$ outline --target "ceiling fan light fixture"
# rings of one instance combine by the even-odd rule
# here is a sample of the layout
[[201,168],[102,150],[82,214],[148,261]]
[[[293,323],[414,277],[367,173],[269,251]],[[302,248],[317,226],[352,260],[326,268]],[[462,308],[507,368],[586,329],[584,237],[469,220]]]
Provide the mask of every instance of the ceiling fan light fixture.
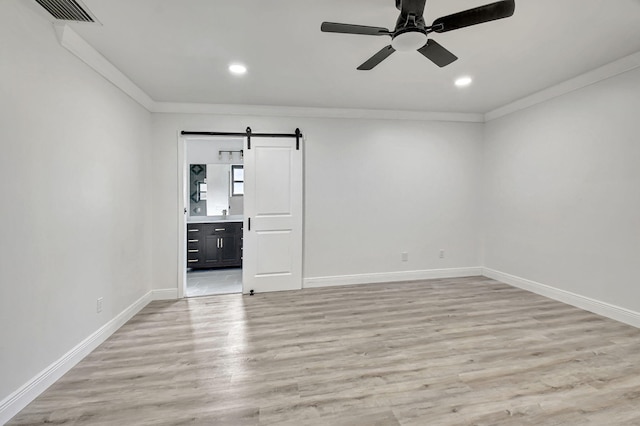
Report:
[[465,87],[469,86],[472,82],[473,81],[471,77],[467,76],[466,76],[458,78],[455,82],[455,85],[458,87]]
[[245,66],[241,64],[231,64],[228,69],[232,74],[237,75],[242,75],[246,74],[247,70],[246,66]]
[[423,32],[417,29],[414,29],[398,34],[393,38],[391,45],[396,51],[414,51],[422,47],[426,44],[427,40],[427,35]]

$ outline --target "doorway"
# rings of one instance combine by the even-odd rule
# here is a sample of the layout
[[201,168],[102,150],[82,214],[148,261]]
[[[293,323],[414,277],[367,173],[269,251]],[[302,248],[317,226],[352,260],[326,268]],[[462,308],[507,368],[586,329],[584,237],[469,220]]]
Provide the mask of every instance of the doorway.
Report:
[[186,233],[185,242],[184,284],[183,297],[195,297],[225,294],[242,293],[243,228],[244,210],[244,155],[242,138],[210,138],[189,138],[185,140],[184,188]]
[[303,193],[303,174],[302,135],[298,130],[293,134],[252,134],[247,128],[247,136],[235,133],[214,133],[182,132],[178,147],[179,202],[178,263],[178,298],[241,292],[245,294],[302,289]]

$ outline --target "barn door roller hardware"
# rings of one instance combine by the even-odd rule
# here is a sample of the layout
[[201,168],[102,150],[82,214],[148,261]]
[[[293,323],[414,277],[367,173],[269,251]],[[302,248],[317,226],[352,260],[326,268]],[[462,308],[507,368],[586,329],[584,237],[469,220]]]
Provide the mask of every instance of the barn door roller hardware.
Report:
[[296,150],[300,150],[300,142],[303,136],[299,128],[296,128],[294,133],[253,133],[251,128],[248,126],[245,132],[207,132],[185,131],[180,132],[182,136],[220,136],[243,137],[247,137],[248,144],[247,148],[251,150],[251,138],[260,137],[285,138],[296,138]]

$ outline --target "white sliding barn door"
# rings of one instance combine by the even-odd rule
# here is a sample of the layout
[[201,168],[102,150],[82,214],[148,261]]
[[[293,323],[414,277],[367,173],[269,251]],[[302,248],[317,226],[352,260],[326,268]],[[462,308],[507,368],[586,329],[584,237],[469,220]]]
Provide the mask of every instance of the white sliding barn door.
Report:
[[243,293],[249,293],[252,289],[255,293],[302,289],[302,194],[303,190],[302,149],[296,150],[296,138],[283,138],[255,137],[250,140],[250,149],[245,140],[244,160],[245,182],[244,204]]

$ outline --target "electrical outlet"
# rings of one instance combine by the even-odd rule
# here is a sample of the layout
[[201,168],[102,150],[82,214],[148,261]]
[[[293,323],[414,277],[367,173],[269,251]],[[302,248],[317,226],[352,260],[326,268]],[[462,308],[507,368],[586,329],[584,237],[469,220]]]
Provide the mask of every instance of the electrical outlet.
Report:
[[401,255],[401,259],[403,262],[407,262],[408,260],[408,252],[402,252]]
[[445,256],[445,251],[444,249],[440,249],[439,254],[439,258],[444,258]]
[[97,299],[97,303],[96,307],[97,309],[97,313],[101,313],[103,309],[103,298],[101,297]]

